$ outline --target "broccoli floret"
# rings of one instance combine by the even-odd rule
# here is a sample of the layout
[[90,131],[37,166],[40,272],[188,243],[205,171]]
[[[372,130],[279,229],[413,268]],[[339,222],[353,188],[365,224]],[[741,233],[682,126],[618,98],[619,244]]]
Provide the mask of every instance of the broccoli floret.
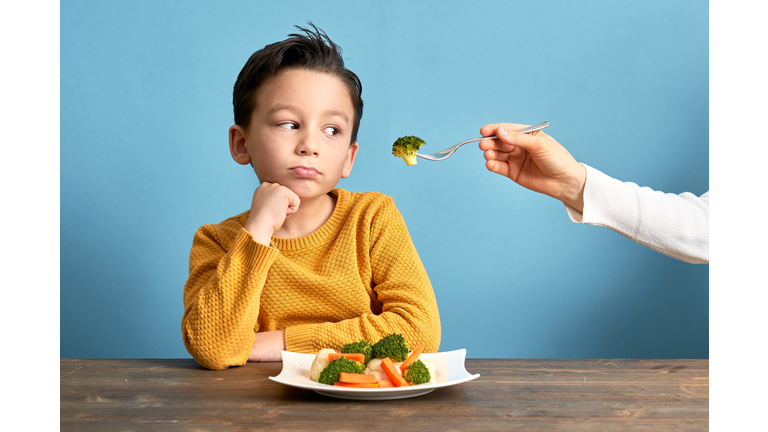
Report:
[[361,353],[365,355],[365,364],[367,365],[372,357],[372,345],[370,342],[363,340],[357,342],[351,343],[346,345],[342,348],[341,353]]
[[415,136],[404,136],[397,139],[394,143],[392,149],[392,154],[405,160],[406,164],[409,166],[417,164],[416,153],[425,143],[425,141]]
[[391,334],[386,336],[373,345],[372,349],[374,358],[382,358],[389,357],[394,362],[401,362],[405,360],[409,353],[409,349],[404,337],[400,334]]
[[417,360],[407,368],[403,374],[405,380],[414,385],[428,383],[431,379],[431,375],[426,365],[420,360]]
[[352,373],[357,373],[361,374],[365,372],[365,365],[359,362],[344,357],[340,357],[332,361],[319,375],[318,382],[330,385],[332,385],[339,380],[341,372]]

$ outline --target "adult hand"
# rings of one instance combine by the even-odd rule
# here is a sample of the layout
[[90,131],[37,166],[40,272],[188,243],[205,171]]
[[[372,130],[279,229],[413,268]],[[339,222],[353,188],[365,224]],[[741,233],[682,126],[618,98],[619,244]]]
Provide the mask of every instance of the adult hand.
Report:
[[256,241],[269,246],[272,235],[281,228],[286,218],[294,213],[298,210],[300,203],[300,199],[293,191],[286,187],[276,183],[263,182],[255,191],[253,197],[249,217],[244,228],[249,231]]
[[479,146],[484,152],[487,170],[509,178],[525,188],[553,197],[575,208],[579,211],[583,211],[583,192],[586,179],[586,169],[572,157],[570,153],[553,138],[540,130],[527,134],[521,134],[515,131],[528,126],[520,124],[501,123],[484,125],[480,130],[482,136],[498,135],[496,140],[485,139],[480,141]]

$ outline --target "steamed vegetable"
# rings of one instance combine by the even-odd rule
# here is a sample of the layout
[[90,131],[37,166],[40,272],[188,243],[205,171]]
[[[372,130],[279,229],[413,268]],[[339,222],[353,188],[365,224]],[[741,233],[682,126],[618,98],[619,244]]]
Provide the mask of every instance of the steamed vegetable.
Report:
[[382,368],[394,386],[399,387],[403,387],[409,385],[407,381],[399,374],[397,369],[394,365],[391,359],[387,357],[383,359],[381,364]]
[[336,352],[327,354],[330,362],[338,358],[343,357],[365,364],[365,355],[360,353],[334,353]]
[[322,349],[315,358],[310,369],[310,380],[325,384],[353,388],[377,388],[398,387],[435,382],[434,364],[431,360],[421,358],[425,345],[417,345],[411,352],[403,335],[394,333],[383,337],[375,344],[362,340],[344,345],[341,353],[331,349]]
[[397,139],[394,143],[392,149],[392,154],[405,160],[406,164],[409,166],[417,164],[416,153],[425,143],[425,141],[415,136],[404,136]]
[[317,382],[322,371],[327,367],[330,362],[328,355],[329,353],[333,353],[336,351],[328,348],[324,348],[319,351],[314,360],[311,366],[310,371],[310,380]]
[[421,360],[417,360],[407,368],[403,373],[403,378],[411,384],[414,385],[427,383],[431,381],[431,376],[430,372],[425,364]]
[[371,360],[372,356],[372,345],[370,342],[362,340],[362,341],[355,342],[345,345],[340,352],[345,353],[361,353],[365,355],[365,359],[364,364],[366,364]]
[[386,336],[373,345],[373,358],[383,358],[387,357],[396,362],[403,362],[409,354],[409,349],[404,337],[400,334],[391,334]]
[[379,388],[379,387],[378,383],[374,382],[375,383],[347,383],[339,381],[340,382],[336,382],[332,385],[339,387],[356,388]]
[[360,362],[343,357],[339,357],[329,363],[329,364],[320,374],[318,382],[330,385],[332,385],[338,381],[342,372],[351,373],[363,374],[365,370],[365,365]]
[[416,361],[423,350],[424,346],[422,345],[418,345],[414,350],[408,357],[400,366],[401,373],[402,372],[404,372],[410,365]]
[[340,382],[347,383],[359,383],[357,384],[366,383],[376,383],[377,381],[376,376],[372,374],[365,374],[351,373],[341,372],[339,379]]

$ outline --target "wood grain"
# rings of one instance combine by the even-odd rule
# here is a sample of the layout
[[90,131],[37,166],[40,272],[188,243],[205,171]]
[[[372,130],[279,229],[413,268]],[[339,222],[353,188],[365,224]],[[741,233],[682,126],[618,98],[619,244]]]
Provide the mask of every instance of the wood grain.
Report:
[[424,396],[393,401],[357,401],[337,399],[282,385],[267,378],[279,374],[283,363],[253,363],[221,371],[210,371],[202,368],[192,359],[111,360],[105,359],[60,359],[60,423],[62,431],[186,430],[209,431],[231,431],[260,429],[300,431],[425,430],[458,431],[524,430],[529,431],[635,430],[662,431],[709,430],[709,360],[683,360],[485,359],[466,359],[467,371],[482,375],[478,379],[456,386],[438,389]]

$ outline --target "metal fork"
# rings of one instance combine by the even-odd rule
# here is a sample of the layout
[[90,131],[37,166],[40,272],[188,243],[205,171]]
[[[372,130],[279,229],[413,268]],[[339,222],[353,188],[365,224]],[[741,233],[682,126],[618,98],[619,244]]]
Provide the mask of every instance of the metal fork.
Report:
[[[493,136],[483,137],[467,140],[441,151],[430,154],[422,154],[417,152],[416,155],[421,158],[433,161],[441,161],[446,159],[452,155],[459,147],[472,142],[476,142],[485,139],[497,139],[496,135]],[[528,133],[543,129],[549,126],[551,122],[542,122],[542,123],[535,125],[516,131],[519,133]]]

